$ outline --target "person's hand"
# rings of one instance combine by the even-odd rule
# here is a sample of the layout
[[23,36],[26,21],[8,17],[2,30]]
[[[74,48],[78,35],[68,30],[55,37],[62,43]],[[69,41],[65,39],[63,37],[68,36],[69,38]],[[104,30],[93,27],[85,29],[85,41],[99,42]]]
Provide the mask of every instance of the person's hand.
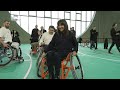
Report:
[[9,46],[9,44],[3,44],[4,49],[5,48],[8,48]]
[[73,56],[76,56],[77,54],[77,52],[75,51],[73,51]]

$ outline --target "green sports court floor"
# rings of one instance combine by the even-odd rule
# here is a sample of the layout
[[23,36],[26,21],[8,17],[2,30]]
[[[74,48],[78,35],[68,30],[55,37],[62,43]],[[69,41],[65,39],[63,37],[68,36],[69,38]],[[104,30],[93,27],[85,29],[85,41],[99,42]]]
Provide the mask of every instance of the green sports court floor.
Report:
[[[85,47],[83,47],[79,46],[79,50],[78,55],[81,61],[81,62],[83,69],[84,75],[84,79],[120,79],[120,53],[117,51],[116,46],[114,46],[111,52],[114,54],[108,54],[108,50],[104,49],[103,48],[103,44],[101,43],[99,44],[98,45],[98,49],[96,50],[90,50],[89,48]],[[39,79],[41,78],[37,77],[36,70],[37,69],[36,67],[37,55],[30,55],[30,45],[28,44],[23,44],[22,46],[21,44],[22,53],[23,51],[23,56],[25,60],[23,63],[19,63],[15,61],[13,61],[7,65],[3,67],[0,67],[0,79]],[[110,47],[110,44],[109,45]]]

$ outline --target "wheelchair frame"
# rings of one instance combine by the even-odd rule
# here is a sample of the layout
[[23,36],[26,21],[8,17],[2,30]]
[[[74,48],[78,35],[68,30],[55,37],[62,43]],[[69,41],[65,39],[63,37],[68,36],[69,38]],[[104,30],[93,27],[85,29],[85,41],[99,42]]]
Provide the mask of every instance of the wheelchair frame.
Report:
[[[60,79],[66,79],[70,71],[72,71],[72,76],[73,74],[74,79],[79,79],[77,76],[76,71],[75,73],[75,69],[80,68],[81,75],[81,79],[83,79],[83,70],[81,65],[80,60],[78,56],[76,56],[77,60],[78,60],[79,66],[75,67],[74,68],[72,57],[72,53],[69,53],[66,58],[62,60],[61,65],[61,72]],[[46,59],[46,55],[44,58],[43,56],[40,60],[39,64],[38,65],[37,72],[37,76],[43,79],[45,79],[49,73],[47,67],[46,62],[47,64]],[[68,65],[68,62],[70,62],[70,66],[66,66]],[[46,67],[46,71],[45,69]]]

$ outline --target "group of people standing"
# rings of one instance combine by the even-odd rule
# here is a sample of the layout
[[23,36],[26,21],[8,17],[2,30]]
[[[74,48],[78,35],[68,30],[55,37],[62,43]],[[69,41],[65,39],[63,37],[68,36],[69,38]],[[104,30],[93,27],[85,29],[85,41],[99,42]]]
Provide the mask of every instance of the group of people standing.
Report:
[[[108,53],[111,54],[112,54],[111,51],[114,45],[116,45],[118,51],[120,52],[120,30],[117,30],[117,23],[114,23],[112,26],[111,31],[110,29],[110,34],[112,42],[111,46],[108,48],[108,38],[105,38],[104,43],[104,49],[108,49]],[[97,49],[99,48],[97,48],[97,44],[98,32],[96,30],[96,29],[95,25],[90,31],[90,49],[94,48]],[[79,39],[79,43],[82,43],[82,39],[81,36]]]

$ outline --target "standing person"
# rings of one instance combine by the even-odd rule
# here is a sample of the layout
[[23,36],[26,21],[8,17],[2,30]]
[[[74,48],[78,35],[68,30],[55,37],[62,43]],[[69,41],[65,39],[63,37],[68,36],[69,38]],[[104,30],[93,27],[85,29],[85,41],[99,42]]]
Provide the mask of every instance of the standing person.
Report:
[[73,27],[71,28],[70,29],[70,30],[73,34],[76,38],[76,30],[75,32],[74,27]]
[[96,27],[94,25],[93,29],[90,30],[90,48],[91,50],[94,46],[95,49],[95,43],[96,37],[95,39],[96,35],[95,37]]
[[30,37],[31,43],[32,48],[31,46],[31,48],[34,53],[38,52],[37,51],[37,47],[39,46],[38,39],[39,41],[39,32],[37,24],[33,30],[32,29],[31,39]]
[[82,40],[81,36],[79,39],[80,46],[81,46]]
[[96,31],[96,27],[94,30],[94,35],[95,33],[94,37],[95,47],[95,49],[99,49],[97,47],[97,42],[98,32]]
[[116,31],[117,27],[117,23],[114,23],[112,26],[112,28],[110,32],[111,38],[112,36],[112,43],[108,51],[108,53],[112,54],[111,51],[112,47],[116,44],[116,46],[119,52],[120,52],[120,50],[117,40],[117,35],[118,35],[120,34]]
[[[60,19],[57,23],[57,31],[54,35],[46,50],[45,49],[46,54],[48,51],[52,51],[48,53],[46,57],[47,59],[47,64],[49,73],[49,77],[53,79],[55,78],[58,79],[60,78],[60,73],[61,61],[71,52],[73,52],[73,55],[76,55],[78,50],[78,44],[76,38],[68,29],[68,25],[65,19]],[[55,68],[55,75],[54,72],[54,66]]]

